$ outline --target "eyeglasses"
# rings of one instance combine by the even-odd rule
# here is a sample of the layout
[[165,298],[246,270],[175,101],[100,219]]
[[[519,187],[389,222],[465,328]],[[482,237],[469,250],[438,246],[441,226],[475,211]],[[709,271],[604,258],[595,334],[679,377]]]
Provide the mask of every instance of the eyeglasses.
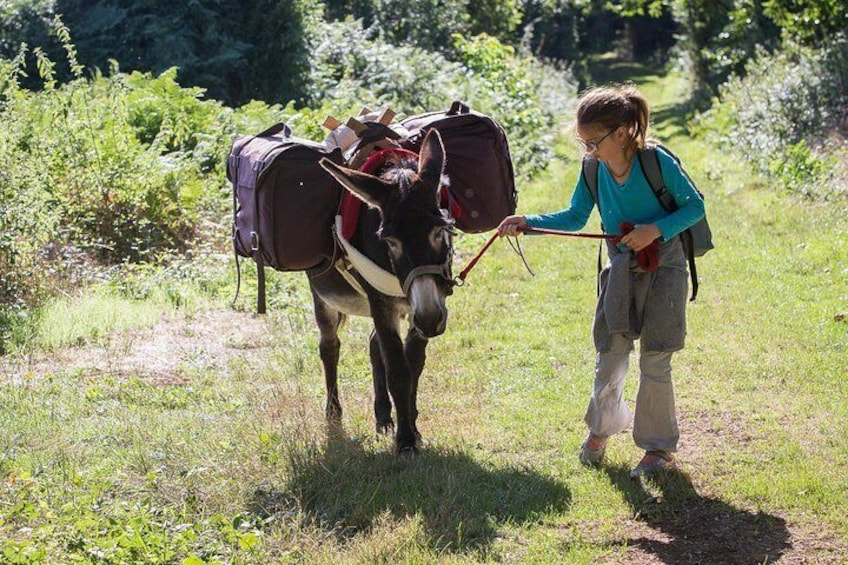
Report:
[[597,141],[586,141],[579,137],[575,136],[575,139],[582,144],[584,149],[586,153],[594,153],[598,151],[601,143],[614,132],[619,128],[614,128],[611,130]]

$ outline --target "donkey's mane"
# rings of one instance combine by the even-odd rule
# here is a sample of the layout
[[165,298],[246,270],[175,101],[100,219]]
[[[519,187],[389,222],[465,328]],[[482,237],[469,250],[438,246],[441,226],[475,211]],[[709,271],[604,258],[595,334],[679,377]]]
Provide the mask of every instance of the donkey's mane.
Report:
[[389,156],[382,168],[381,178],[386,181],[397,186],[403,197],[407,196],[411,187],[417,176],[417,169],[418,165],[417,160],[409,156]]

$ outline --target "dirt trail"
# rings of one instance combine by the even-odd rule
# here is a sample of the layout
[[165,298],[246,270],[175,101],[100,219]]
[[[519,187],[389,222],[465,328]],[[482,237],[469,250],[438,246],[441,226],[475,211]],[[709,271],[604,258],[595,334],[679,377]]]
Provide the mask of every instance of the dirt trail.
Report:
[[116,376],[131,375],[154,380],[163,384],[177,384],[186,380],[186,372],[211,369],[225,369],[232,358],[258,355],[271,344],[265,320],[259,317],[230,310],[209,310],[199,313],[163,318],[153,327],[119,332],[106,336],[98,342],[46,353],[38,353],[25,358],[0,358],[0,374],[8,379],[37,378],[50,374],[76,373],[91,376],[105,375]]

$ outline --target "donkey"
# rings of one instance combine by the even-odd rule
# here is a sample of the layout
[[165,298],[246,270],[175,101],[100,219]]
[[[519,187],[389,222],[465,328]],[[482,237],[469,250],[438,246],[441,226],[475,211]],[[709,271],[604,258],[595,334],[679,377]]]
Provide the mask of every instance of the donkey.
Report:
[[[375,327],[370,338],[370,353],[374,390],[374,406],[377,433],[390,433],[395,427],[391,413],[393,400],[397,419],[395,440],[398,454],[415,454],[420,436],[416,424],[418,383],[425,361],[425,352],[428,340],[445,332],[448,315],[445,298],[452,292],[453,222],[443,214],[438,203],[445,162],[444,146],[438,131],[432,130],[424,138],[418,160],[402,156],[388,162],[372,175],[340,166],[324,158],[320,163],[341,185],[368,205],[360,217],[355,234],[350,239],[351,244],[384,270],[394,274],[403,291],[401,296],[388,295],[373,286],[357,271],[351,272],[360,290],[330,264],[325,263],[307,271],[320,338],[319,350],[323,366],[327,391],[326,418],[337,423],[343,415],[337,388],[337,372],[340,345],[338,330],[348,315],[370,316]],[[401,321],[408,318],[409,326],[404,341],[401,334]]]

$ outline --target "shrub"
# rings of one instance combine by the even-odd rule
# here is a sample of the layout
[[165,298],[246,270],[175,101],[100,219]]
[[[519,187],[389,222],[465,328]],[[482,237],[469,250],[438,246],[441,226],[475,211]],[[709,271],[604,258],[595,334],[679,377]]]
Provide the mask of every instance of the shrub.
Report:
[[[170,252],[187,249],[198,234],[201,217],[224,210],[228,201],[222,197],[223,155],[237,126],[240,114],[224,109],[219,103],[201,100],[202,89],[180,89],[171,70],[157,77],[138,73],[128,76],[117,72],[107,77],[97,73],[90,80],[79,77],[58,87],[54,78],[53,63],[38,49],[33,50],[44,86],[38,93],[19,87],[18,79],[26,61],[25,51],[14,61],[0,61],[0,228],[0,350],[32,306],[58,289],[103,278],[107,266],[126,262],[159,261]],[[81,74],[68,41],[68,63]]]
[[397,111],[410,114],[442,107],[458,95],[457,83],[463,72],[462,66],[447,60],[442,55],[411,46],[396,46],[371,36],[370,30],[362,28],[362,21],[322,23],[319,39],[313,49],[313,67],[311,81],[315,90],[312,97],[313,105],[332,101],[349,105],[356,102],[390,106]]
[[762,172],[780,178],[789,188],[812,196],[827,197],[837,192],[843,192],[832,179],[832,174],[839,175],[845,160],[834,157],[843,149],[833,144],[828,133],[837,131],[846,118],[845,109],[848,98],[848,38],[840,35],[818,50],[795,46],[772,56],[760,51],[757,58],[749,63],[744,77],[733,77],[721,87],[719,97],[713,108],[699,118],[701,133],[711,135],[727,147],[740,152]]
[[338,107],[349,107],[358,100],[360,104],[387,105],[405,115],[447,108],[454,99],[461,99],[476,110],[490,115],[502,123],[509,137],[515,165],[521,175],[529,177],[545,167],[552,154],[550,147],[560,120],[576,97],[576,86],[569,71],[539,62],[531,57],[522,57],[511,47],[490,36],[482,35],[468,39],[458,35],[453,38],[456,61],[450,61],[440,54],[415,47],[391,45],[371,35],[358,21],[326,23],[318,36],[324,39],[314,47],[312,84],[315,88],[313,102]]
[[483,35],[469,39],[453,36],[458,56],[466,68],[468,80],[464,81],[463,97],[475,107],[491,114],[502,123],[510,138],[510,145],[518,174],[530,178],[546,167],[553,155],[553,141],[564,118],[570,114],[570,108],[576,98],[576,85],[570,72],[540,62],[532,57],[520,58],[511,47],[490,36]]

